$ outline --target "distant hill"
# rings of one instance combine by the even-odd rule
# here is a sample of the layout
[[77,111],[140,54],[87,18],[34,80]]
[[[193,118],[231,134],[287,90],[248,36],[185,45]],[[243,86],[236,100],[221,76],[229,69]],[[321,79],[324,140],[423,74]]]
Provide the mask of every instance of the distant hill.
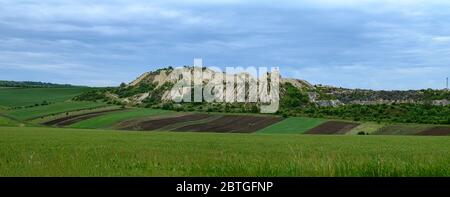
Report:
[[[327,118],[346,119],[356,121],[396,122],[407,123],[450,124],[450,91],[429,89],[421,90],[395,91],[380,91],[357,89],[352,89],[312,84],[304,80],[284,78],[280,77],[280,87],[279,92],[280,98],[278,114],[285,117],[302,116],[318,118]],[[123,83],[118,87],[98,88],[71,88],[78,86],[37,82],[24,82],[0,81],[0,87],[26,87],[21,91],[7,92],[15,88],[0,88],[4,96],[0,98],[6,99],[3,106],[13,107],[18,106],[39,105],[43,103],[56,102],[48,97],[42,97],[46,95],[59,94],[57,89],[67,89],[58,91],[64,93],[64,98],[59,100],[71,99],[77,101],[99,101],[111,104],[134,107],[156,108],[168,110],[182,111],[241,113],[260,113],[263,103],[257,102],[222,103],[194,102],[186,102],[176,103],[172,101],[170,94],[171,89],[180,79],[179,70],[170,67],[144,73],[135,80],[127,84]],[[243,91],[240,86],[233,86],[235,92],[244,92],[245,99],[250,97],[247,84]],[[204,73],[212,75],[223,74],[202,67]],[[254,79],[245,73],[235,73],[234,77]],[[189,96],[183,89],[182,97],[193,97],[192,92]],[[194,71],[194,67],[185,67],[180,70]],[[209,79],[205,79],[202,83],[207,84]],[[214,97],[224,96],[216,93]]]
[[[277,113],[286,117],[295,116],[303,116],[319,118],[328,118],[347,119],[357,121],[395,122],[408,123],[450,124],[450,92],[446,90],[435,90],[431,89],[402,91],[380,91],[342,88],[311,84],[304,80],[281,78],[280,91],[280,107]],[[175,103],[170,99],[170,90],[179,80],[178,70],[171,67],[145,73],[129,84],[122,83],[120,87],[100,89],[87,92],[74,98],[76,100],[83,100],[88,101],[101,100],[113,104],[142,107],[157,108],[179,111],[193,111],[239,113],[259,113],[261,103],[195,103],[191,102]],[[203,71],[212,74],[219,74],[204,67]],[[235,77],[246,77],[246,73],[236,73]],[[245,92],[247,99],[249,91],[247,87]],[[184,67],[187,69],[192,71],[193,67]],[[209,81],[203,81],[204,85]]]
[[53,88],[72,87],[81,87],[79,86],[75,86],[68,84],[58,84],[42,82],[24,81],[12,81],[0,80],[0,87],[12,87],[31,88]]
[[81,86],[75,86],[67,84],[58,84],[41,82],[23,81],[10,81],[0,80],[0,108],[17,108],[37,106],[43,105],[47,105],[52,103],[65,101],[70,100],[74,97],[83,94],[83,93],[94,89],[89,87]]
[[394,90],[390,91],[382,90],[373,91],[375,90],[355,89],[341,88],[326,86],[316,86],[316,91],[309,94],[313,97],[322,102],[333,100],[341,104],[355,104],[362,105],[385,104],[399,104],[404,103],[421,104],[428,103],[434,105],[450,105],[450,91],[444,90],[427,89],[417,90],[408,90],[404,91]]
[[[445,106],[450,104],[450,91],[429,89],[423,90],[393,91],[379,91],[359,89],[352,89],[337,87],[318,85],[314,85],[304,80],[299,79],[283,78],[281,76],[280,93],[282,103],[286,108],[297,107],[307,105],[314,105],[322,107],[331,107],[354,104],[359,105],[398,104],[428,104]],[[127,84],[123,84],[116,89],[106,91],[102,93],[97,92],[84,96],[96,99],[105,97],[114,102],[130,105],[146,106],[149,105],[163,105],[163,103],[171,102],[170,93],[170,88],[179,81],[177,72],[181,70],[187,70],[193,72],[194,67],[185,67],[181,69],[175,69],[168,67],[145,73],[140,76],[135,80]],[[236,73],[235,78],[245,78],[254,79],[245,73]],[[203,72],[212,75],[219,74],[213,71],[203,67]],[[245,92],[247,99],[249,91],[247,86]],[[239,91],[235,86],[235,93]],[[207,79],[203,84],[208,83]]]

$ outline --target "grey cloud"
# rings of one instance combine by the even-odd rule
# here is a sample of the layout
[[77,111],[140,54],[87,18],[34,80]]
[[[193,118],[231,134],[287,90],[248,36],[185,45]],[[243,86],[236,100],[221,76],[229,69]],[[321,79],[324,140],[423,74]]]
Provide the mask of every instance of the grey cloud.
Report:
[[[281,1],[219,1],[192,0],[186,1],[167,0],[145,1],[131,1],[119,0],[105,1],[69,0],[65,1],[49,0],[33,2],[32,1],[0,1],[0,78],[15,77],[48,80],[54,73],[52,66],[64,74],[66,80],[95,85],[116,85],[122,81],[130,81],[142,72],[166,65],[189,65],[194,57],[203,57],[205,64],[216,66],[280,66],[284,75],[308,79],[316,83],[354,87],[382,89],[440,87],[437,79],[449,73],[450,57],[450,24],[448,11],[450,3],[442,1],[408,0],[401,1],[381,0],[349,0],[331,1],[327,0]],[[35,73],[29,71],[34,69],[39,71]],[[360,75],[367,80],[359,80]],[[427,76],[419,75],[427,72]]]

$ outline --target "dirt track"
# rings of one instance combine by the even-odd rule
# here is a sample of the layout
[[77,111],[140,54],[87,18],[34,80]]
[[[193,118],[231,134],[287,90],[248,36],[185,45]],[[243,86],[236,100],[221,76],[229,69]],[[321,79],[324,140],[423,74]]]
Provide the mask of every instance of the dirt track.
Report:
[[109,110],[99,111],[87,113],[76,115],[68,116],[61,118],[42,123],[43,125],[50,126],[66,126],[85,120],[95,117],[103,115],[107,113],[118,111],[122,111],[126,109],[111,109]]
[[210,115],[204,114],[192,114],[188,115],[183,116],[166,118],[150,120],[137,122],[135,121],[121,123],[120,129],[127,130],[151,131],[173,124],[183,122],[191,121],[195,121],[203,119],[210,117]]
[[416,134],[416,135],[420,135],[437,136],[443,136],[450,135],[450,127],[432,127],[432,128],[422,131]]
[[205,132],[221,132],[242,133],[251,133],[266,127],[282,120],[282,118],[276,117],[269,117],[251,116],[227,115],[210,122],[201,124],[188,125],[174,130],[177,131],[182,131]]
[[328,121],[306,132],[308,134],[344,134],[348,132],[359,125],[360,124],[354,123],[345,122],[335,121]]

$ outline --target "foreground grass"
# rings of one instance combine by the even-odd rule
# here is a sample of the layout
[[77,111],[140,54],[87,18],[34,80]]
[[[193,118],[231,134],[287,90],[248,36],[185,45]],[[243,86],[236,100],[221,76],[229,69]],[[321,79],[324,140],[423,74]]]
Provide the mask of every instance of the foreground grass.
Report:
[[325,136],[291,135],[223,134],[191,133],[107,131],[73,129],[0,127],[0,176],[450,176],[450,137],[376,136]]
[[77,95],[81,94],[83,92],[88,90],[90,88],[82,87],[71,87],[69,88],[0,88],[0,105],[11,107],[23,106],[27,106],[36,104],[40,104],[44,101],[51,102],[59,102],[67,100],[72,98]]
[[309,130],[319,125],[325,121],[321,119],[310,118],[298,117],[290,117],[270,126],[258,131],[258,133],[277,134],[292,134],[296,133],[297,134],[304,133]]

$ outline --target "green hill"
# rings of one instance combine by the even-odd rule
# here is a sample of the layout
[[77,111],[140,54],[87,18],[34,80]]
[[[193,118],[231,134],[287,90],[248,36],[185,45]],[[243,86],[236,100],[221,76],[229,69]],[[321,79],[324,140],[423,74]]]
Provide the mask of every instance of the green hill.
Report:
[[23,109],[11,110],[4,113],[7,116],[19,120],[30,120],[36,118],[68,112],[73,111],[96,108],[106,106],[108,105],[103,103],[89,102],[80,102],[72,101],[70,102],[60,102],[52,104],[34,107],[24,108]]
[[64,88],[0,88],[0,106],[13,107],[30,106],[35,105],[39,105],[43,103],[49,103],[60,102],[72,99],[74,97],[92,88],[82,87],[66,87]]
[[12,87],[31,88],[53,88],[60,87],[58,88],[65,87],[77,87],[72,85],[66,84],[58,84],[42,82],[24,81],[10,81],[0,80],[0,87]]

